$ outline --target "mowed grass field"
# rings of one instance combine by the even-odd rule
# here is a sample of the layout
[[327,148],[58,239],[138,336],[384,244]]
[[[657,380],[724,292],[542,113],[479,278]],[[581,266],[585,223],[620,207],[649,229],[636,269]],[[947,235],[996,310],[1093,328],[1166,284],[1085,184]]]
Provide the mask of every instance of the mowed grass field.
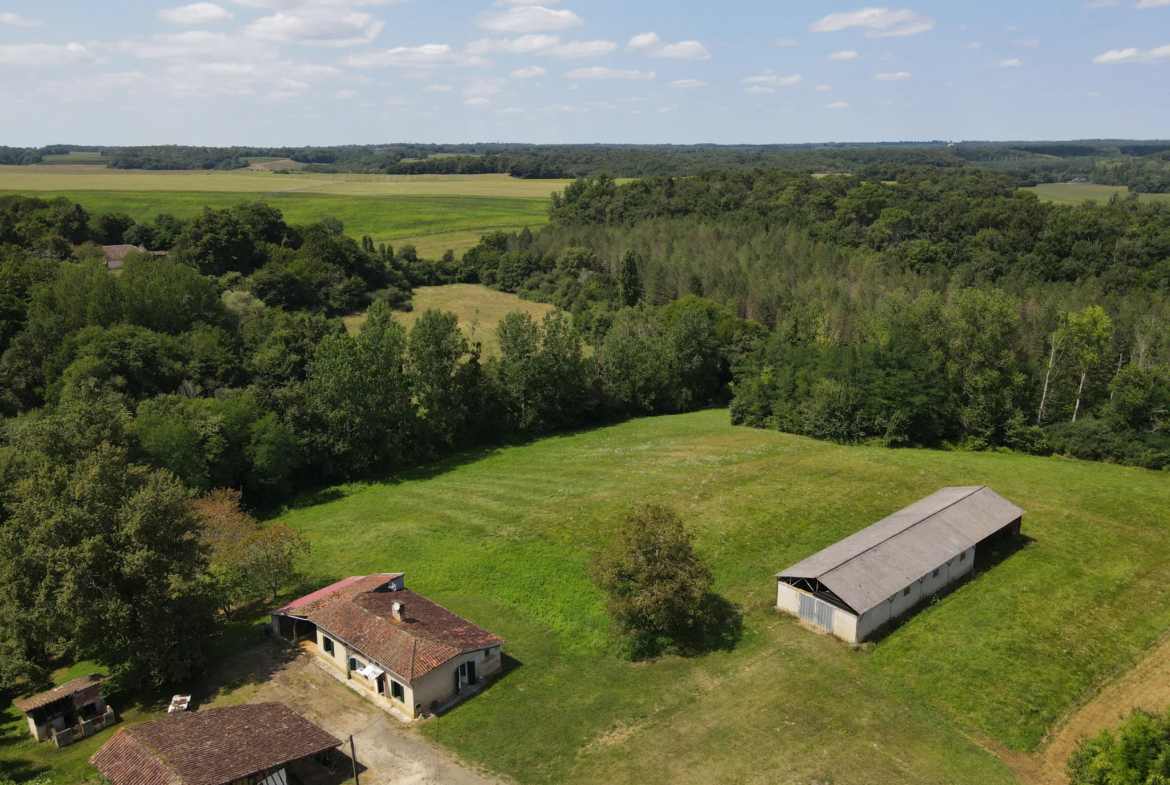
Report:
[[[1090,184],[1074,185],[1066,184],[1044,184],[1028,189],[1036,192],[1042,200],[1070,204],[1080,204],[1089,199],[1106,202],[1116,193],[1121,198],[1126,198],[1129,194],[1128,188]],[[1139,194],[1139,198],[1143,201],[1160,201],[1170,203],[1170,194]]]
[[[458,315],[460,328],[468,338],[482,344],[484,357],[496,355],[499,350],[496,328],[500,320],[509,313],[517,311],[527,312],[538,322],[554,307],[550,305],[526,301],[513,294],[493,290],[479,285],[454,284],[434,287],[420,287],[414,290],[411,312],[395,314],[395,318],[409,329],[427,309],[437,309]],[[356,334],[366,319],[365,313],[345,318],[347,328],[351,334]]]
[[310,223],[329,216],[342,220],[350,236],[370,235],[377,241],[412,242],[423,250],[424,258],[438,257],[449,248],[461,253],[474,245],[483,234],[499,229],[537,228],[547,222],[551,194],[568,182],[520,180],[502,175],[464,176],[423,175],[419,176],[275,174],[263,171],[211,172],[151,172],[54,166],[35,167],[0,167],[0,194],[16,193],[46,197],[64,196],[95,212],[125,212],[137,221],[151,221],[161,212],[185,218],[198,214],[205,205],[222,208],[261,199],[279,208],[290,223]]
[[[732,427],[725,411],[645,419],[470,455],[380,483],[346,485],[305,498],[279,517],[312,537],[311,572],[321,579],[404,569],[408,585],[507,638],[509,669],[487,692],[422,729],[470,760],[527,783],[997,783],[1014,781],[986,743],[1026,751],[1109,674],[1127,667],[1170,626],[1170,475],[1096,464],[1013,455],[845,447],[772,432]],[[868,650],[858,651],[774,612],[775,572],[945,485],[988,484],[1026,509],[1021,548],[910,619]],[[630,502],[665,502],[680,513],[713,565],[717,590],[743,610],[743,636],[731,650],[631,664],[614,656],[601,601],[586,572],[591,553],[607,545]]]

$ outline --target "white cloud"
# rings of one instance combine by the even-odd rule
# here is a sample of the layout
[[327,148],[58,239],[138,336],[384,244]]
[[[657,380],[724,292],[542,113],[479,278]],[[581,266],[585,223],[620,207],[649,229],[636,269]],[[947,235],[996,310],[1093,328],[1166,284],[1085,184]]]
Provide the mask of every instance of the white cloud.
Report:
[[1115,7],[1122,4],[1123,0],[1094,0],[1083,5],[1082,8],[1086,10],[1091,10],[1111,7]]
[[759,76],[747,77],[742,79],[741,83],[745,84],[791,86],[800,83],[804,78],[800,75],[785,76],[783,77],[772,74],[767,74]]
[[393,4],[405,0],[231,0],[237,5],[254,8],[263,9],[292,8],[347,8],[361,6],[377,6]]
[[849,50],[841,51],[829,55],[827,59],[834,61],[846,61],[855,59],[859,57],[859,53],[857,51]]
[[681,79],[670,82],[668,86],[673,89],[693,89],[707,86],[707,83],[697,79]]
[[351,100],[360,97],[360,94],[356,91],[351,89],[339,90],[334,94],[334,98],[342,100]]
[[809,29],[815,33],[836,32],[852,28],[868,28],[866,36],[872,38],[913,35],[934,29],[935,22],[919,13],[906,9],[894,11],[888,8],[867,7],[857,11],[831,14],[813,23]]
[[873,78],[874,80],[883,81],[899,81],[909,79],[912,77],[912,73],[905,71],[893,73],[882,73],[876,74]]
[[609,41],[573,41],[562,44],[559,36],[534,34],[530,34],[515,38],[479,39],[468,44],[464,51],[474,55],[499,53],[514,54],[534,54],[538,56],[548,56],[559,60],[579,59],[603,56],[617,50],[617,44]]
[[572,79],[609,79],[642,80],[654,79],[656,75],[654,71],[646,72],[638,70],[620,70],[597,66],[578,69],[566,73],[566,77]]
[[980,42],[971,42],[973,43],[966,44],[964,48],[972,50],[977,50],[982,48],[983,44]]
[[417,47],[398,47],[387,50],[363,53],[349,56],[343,59],[343,64],[355,68],[388,67],[426,68],[458,66],[480,66],[488,64],[482,58],[453,52],[448,44],[427,44]]
[[1022,61],[1018,59],[1007,59],[993,65],[992,67],[999,68],[1010,68],[1019,67],[1023,65]]
[[656,111],[661,114],[664,113],[669,113],[678,109],[677,105],[673,105],[671,106],[667,106],[659,107]]
[[8,12],[0,12],[0,24],[21,27],[31,27],[44,26],[45,22],[37,20],[26,18],[14,13]]
[[538,66],[532,66],[514,70],[509,74],[513,78],[530,78],[542,76],[547,73],[546,69]]
[[746,93],[755,94],[775,93],[775,88],[757,84],[743,90]]
[[837,102],[829,104],[824,107],[826,109],[836,110],[841,109],[845,109],[850,108],[848,104],[844,102]]
[[815,88],[816,91],[829,91],[833,89],[830,85],[817,85]]
[[429,84],[425,86],[424,90],[428,92],[452,92],[454,88],[450,85],[442,84]]
[[897,56],[890,52],[886,52],[879,56],[879,60],[884,61],[893,61],[897,59]]
[[158,11],[158,15],[161,20],[174,24],[191,25],[226,23],[233,21],[236,16],[217,4],[209,2],[197,2],[192,4]]
[[695,40],[687,40],[672,44],[664,44],[659,36],[653,32],[649,32],[632,37],[626,47],[627,51],[640,51],[650,57],[661,57],[688,60],[710,60],[712,56],[703,44]]
[[617,49],[617,43],[601,40],[594,41],[572,41],[535,53],[539,56],[548,56],[559,60],[582,59],[603,56],[611,53]]
[[1020,30],[1020,27],[1017,25],[1010,25],[1005,28],[1006,31],[1011,32],[1015,32]]
[[1142,51],[1137,48],[1129,48],[1122,50],[1112,50],[1094,58],[1093,63],[1111,65],[1116,64],[1135,63],[1152,64],[1165,61],[1170,61],[1170,44],[1147,51]]
[[68,65],[84,61],[97,60],[95,54],[81,44],[72,42],[64,45],[54,45],[33,43],[29,44],[12,44],[0,45],[0,65],[35,66]]
[[331,10],[307,9],[302,11],[282,12],[255,20],[244,28],[245,34],[255,39],[273,42],[336,47],[360,46],[372,43],[386,23],[373,20],[369,14],[350,11],[339,13]]
[[275,91],[269,92],[265,95],[263,100],[270,102],[281,102],[297,99],[300,95],[297,91],[285,90],[287,91]]
[[534,34],[530,34],[514,38],[485,38],[472,41],[464,49],[470,54],[479,55],[499,53],[516,54],[529,54],[547,50],[559,44],[561,40],[559,36]]
[[511,107],[503,109],[497,110],[496,109],[495,114],[500,115],[510,115],[527,114],[527,110],[515,107]]
[[1139,9],[1145,9],[1159,7],[1170,6],[1170,0],[1141,0],[1135,7]]
[[582,114],[591,112],[588,107],[579,107],[568,105],[554,104],[547,108],[548,110],[557,112]]
[[497,94],[502,91],[508,80],[502,78],[488,77],[482,77],[476,79],[473,83],[462,90],[462,93],[467,96],[477,96]]
[[798,45],[798,41],[794,39],[786,38],[778,38],[773,42],[775,46],[780,47],[789,47]]
[[1033,48],[1039,46],[1040,42],[1038,38],[1032,38],[1014,41],[1014,45],[1026,48]]
[[487,106],[491,103],[489,99],[481,97],[474,97],[476,98],[471,98],[463,102],[466,106],[478,107]]
[[528,6],[514,7],[502,12],[485,12],[478,18],[478,24],[481,28],[497,32],[512,33],[526,33],[544,31],[557,31],[564,30],[583,24],[583,20],[570,10],[555,10],[539,5]]

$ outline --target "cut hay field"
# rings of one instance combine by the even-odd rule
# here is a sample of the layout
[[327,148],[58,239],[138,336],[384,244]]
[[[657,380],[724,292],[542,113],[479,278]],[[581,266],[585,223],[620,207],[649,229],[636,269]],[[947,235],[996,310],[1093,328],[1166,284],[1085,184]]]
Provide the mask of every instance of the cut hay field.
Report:
[[[345,485],[304,498],[280,516],[312,537],[311,572],[320,579],[404,569],[410,586],[504,636],[511,667],[488,691],[422,729],[466,758],[526,783],[972,783],[1011,783],[1012,774],[987,748],[1027,750],[1110,673],[1128,667],[1170,624],[1170,475],[1098,464],[1010,455],[847,447],[728,425],[726,411],[645,419],[470,455],[379,483]],[[875,645],[859,652],[773,612],[776,571],[944,485],[988,484],[1026,509],[1022,547],[896,629]],[[662,501],[679,511],[713,565],[718,591],[743,609],[743,636],[733,647],[699,656],[630,664],[613,655],[604,615],[586,571],[591,552],[606,545],[629,502]]]
[[[493,290],[479,285],[463,284],[453,284],[444,286],[416,288],[412,299],[413,311],[405,313],[396,313],[394,317],[409,329],[427,309],[437,309],[454,313],[458,316],[460,328],[469,339],[479,341],[483,346],[484,357],[493,356],[498,352],[498,342],[496,328],[500,320],[509,313],[519,311],[527,312],[537,321],[554,308],[549,305],[524,300],[513,294]],[[347,328],[352,333],[358,332],[366,317],[364,313],[344,318]]]
[[[1087,184],[1080,185],[1060,184],[1044,184],[1028,189],[1036,192],[1042,200],[1068,204],[1082,204],[1087,198],[1106,203],[1115,193],[1122,199],[1129,195],[1128,189],[1124,187]],[[1161,201],[1170,203],[1170,194],[1139,194],[1139,198],[1143,201]]]

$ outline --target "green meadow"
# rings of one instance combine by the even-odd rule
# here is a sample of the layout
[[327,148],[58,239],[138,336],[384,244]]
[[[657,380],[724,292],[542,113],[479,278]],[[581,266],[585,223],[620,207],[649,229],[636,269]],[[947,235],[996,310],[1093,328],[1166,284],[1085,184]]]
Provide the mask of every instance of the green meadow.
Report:
[[153,192],[99,191],[36,193],[43,198],[62,196],[79,203],[92,212],[124,212],[137,221],[150,221],[163,212],[185,219],[200,212],[206,206],[224,208],[261,198],[281,211],[289,223],[311,223],[326,217],[336,217],[345,224],[346,233],[355,237],[370,235],[376,240],[392,241],[453,232],[483,234],[501,227],[530,226],[534,228],[547,222],[548,201],[544,199],[454,195],[376,195],[322,194],[312,191],[254,195],[235,193],[158,191]]
[[[384,482],[343,486],[303,498],[280,516],[312,537],[311,573],[322,580],[378,571],[407,571],[408,585],[507,638],[508,670],[487,692],[422,729],[470,760],[523,782],[678,783],[682,782],[1011,783],[1011,774],[980,740],[991,739],[1014,751],[1030,750],[1108,674],[1131,663],[1170,626],[1170,475],[1096,464],[1016,455],[846,447],[728,425],[726,410],[646,419],[469,455]],[[987,484],[1028,510],[1019,548],[861,651],[774,612],[774,572],[944,486]],[[742,609],[742,634],[732,645],[698,656],[633,663],[616,656],[602,606],[585,570],[592,553],[608,544],[626,507],[634,501],[666,502],[682,515],[712,563],[719,593]]]
[[[1028,189],[1036,192],[1042,200],[1056,202],[1064,204],[1082,204],[1086,199],[1090,199],[1101,202],[1106,202],[1116,194],[1121,198],[1126,198],[1129,194],[1127,187],[1089,184],[1074,185],[1065,183],[1059,184],[1044,184]],[[1160,201],[1170,203],[1170,194],[1139,194],[1139,198],[1143,201]]]

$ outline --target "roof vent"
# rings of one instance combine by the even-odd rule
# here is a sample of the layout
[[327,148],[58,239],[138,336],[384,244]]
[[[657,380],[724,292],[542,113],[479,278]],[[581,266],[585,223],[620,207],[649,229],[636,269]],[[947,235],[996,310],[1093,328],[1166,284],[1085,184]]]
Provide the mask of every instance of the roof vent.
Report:
[[391,615],[394,621],[401,623],[405,623],[405,607],[403,603],[395,601],[391,607]]

